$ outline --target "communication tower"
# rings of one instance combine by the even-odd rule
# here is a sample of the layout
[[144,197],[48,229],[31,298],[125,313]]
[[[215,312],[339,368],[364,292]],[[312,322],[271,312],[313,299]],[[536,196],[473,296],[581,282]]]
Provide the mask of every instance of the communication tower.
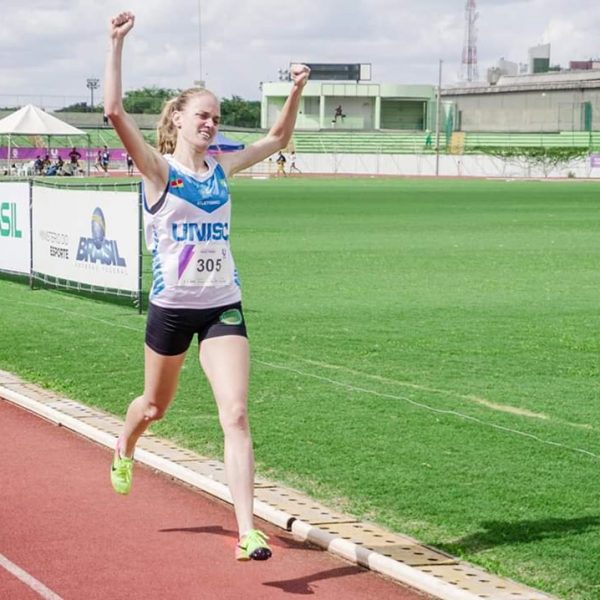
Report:
[[479,14],[476,9],[476,0],[467,0],[465,8],[465,34],[462,58],[461,79],[470,82],[479,80],[477,58],[477,29],[476,24]]

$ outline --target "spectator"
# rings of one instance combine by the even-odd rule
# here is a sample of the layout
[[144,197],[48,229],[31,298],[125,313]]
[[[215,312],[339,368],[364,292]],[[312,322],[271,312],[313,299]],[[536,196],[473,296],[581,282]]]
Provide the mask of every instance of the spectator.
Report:
[[101,167],[104,172],[105,176],[108,176],[108,170],[110,159],[110,153],[107,146],[105,144],[104,148],[100,154],[100,161]]
[[44,167],[44,163],[40,155],[38,155],[34,163],[33,170],[34,171],[34,175],[40,175],[43,173]]
[[104,126],[109,126],[110,123],[109,122],[108,116],[105,114],[103,114],[103,122]]
[[335,110],[334,115],[334,117],[332,121],[333,124],[337,123],[338,116],[341,119],[343,123],[343,119],[347,116],[343,113],[342,105],[338,105]]
[[295,171],[301,174],[301,170],[296,166],[296,155],[295,151],[293,151],[290,156],[290,163],[289,172],[291,175],[292,171]]
[[134,163],[132,158],[128,153],[126,156],[127,170],[127,172],[129,176],[133,176],[134,174]]
[[102,168],[102,150],[98,149],[95,163],[94,164],[95,169],[99,172]]
[[59,154],[56,161],[47,165],[44,171],[44,175],[49,176],[54,176],[62,174],[62,166],[64,165],[64,161],[62,159]]
[[427,130],[426,132],[426,136],[424,148],[427,149],[432,149],[432,134],[430,130]]
[[282,152],[280,150],[276,159],[277,166],[277,170],[276,175],[278,176],[283,175],[284,177],[288,175],[286,174],[285,170],[285,167],[286,159]]
[[44,175],[49,176],[54,176],[58,174],[58,168],[56,164],[51,164],[51,165],[47,167],[44,173]]
[[81,159],[81,155],[77,148],[73,147],[69,154],[69,170],[71,175],[75,176],[80,169],[79,160]]

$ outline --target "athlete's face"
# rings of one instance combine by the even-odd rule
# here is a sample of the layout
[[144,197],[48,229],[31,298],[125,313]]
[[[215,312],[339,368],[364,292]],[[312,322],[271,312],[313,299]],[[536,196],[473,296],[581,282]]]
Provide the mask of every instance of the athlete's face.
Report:
[[176,111],[173,117],[174,123],[178,127],[179,135],[184,137],[186,141],[201,150],[206,150],[216,135],[220,121],[220,106],[218,101],[212,94],[206,93],[192,96],[185,105],[182,111]]

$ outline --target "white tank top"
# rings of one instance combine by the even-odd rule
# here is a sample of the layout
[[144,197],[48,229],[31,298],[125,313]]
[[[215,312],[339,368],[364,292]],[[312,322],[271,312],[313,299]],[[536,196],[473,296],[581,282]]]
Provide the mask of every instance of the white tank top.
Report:
[[241,301],[240,285],[230,248],[229,239],[231,215],[231,202],[227,180],[222,168],[212,156],[206,156],[207,172],[200,176],[179,163],[170,155],[165,155],[169,167],[168,182],[164,198],[159,202],[158,209],[153,213],[148,209],[144,193],[144,218],[146,243],[152,254],[153,283],[150,293],[150,300],[153,304],[167,308],[211,308]]

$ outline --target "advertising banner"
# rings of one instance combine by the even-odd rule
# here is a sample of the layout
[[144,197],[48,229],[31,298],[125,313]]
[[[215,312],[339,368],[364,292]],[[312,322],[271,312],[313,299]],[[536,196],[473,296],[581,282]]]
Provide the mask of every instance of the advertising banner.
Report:
[[600,154],[591,154],[590,157],[590,166],[593,168],[600,168]]
[[30,235],[29,182],[7,182],[0,184],[0,270],[29,275],[31,256]]
[[138,196],[137,192],[126,192],[59,189],[33,186],[33,271],[59,278],[88,285],[137,292],[139,273],[139,217]]
[[[25,147],[12,147],[10,150],[10,160],[17,161],[34,160],[38,157],[44,158],[48,153],[50,160],[55,160],[60,156],[63,160],[68,161],[72,147],[58,148],[51,148],[49,151],[47,148]],[[100,148],[87,148],[77,147],[83,160],[89,159],[94,161]],[[120,148],[110,148],[109,152],[112,160],[124,161],[126,157],[126,152]],[[6,160],[8,153],[8,146],[0,146],[0,160]]]

